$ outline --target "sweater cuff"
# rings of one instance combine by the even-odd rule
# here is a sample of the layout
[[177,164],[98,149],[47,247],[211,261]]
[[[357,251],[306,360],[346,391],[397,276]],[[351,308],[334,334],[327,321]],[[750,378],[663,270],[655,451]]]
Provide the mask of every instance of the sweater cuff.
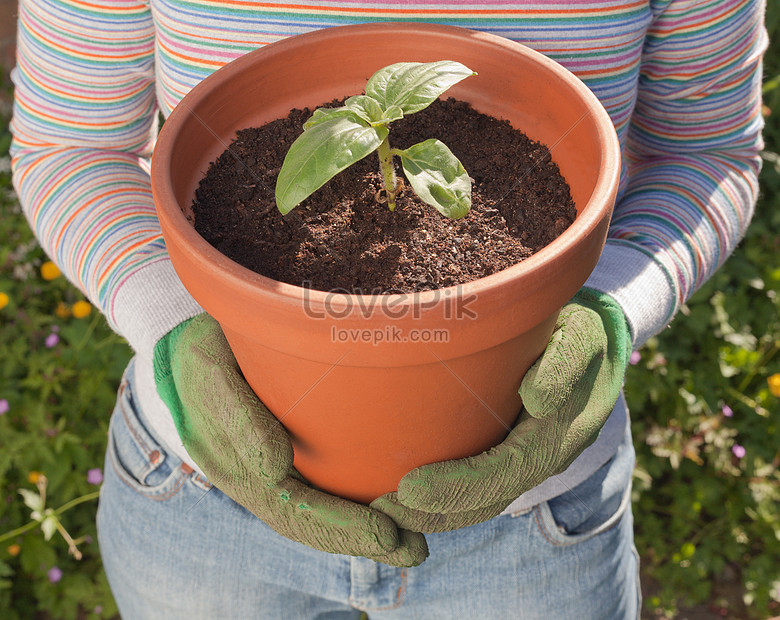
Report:
[[673,279],[666,269],[641,248],[633,244],[618,240],[608,240],[597,266],[584,286],[609,295],[621,306],[630,327],[634,347],[639,348],[651,337],[658,333],[670,322],[676,311],[677,290]]
[[129,343],[139,356],[151,360],[156,343],[167,333],[182,322],[204,311],[184,287],[174,270],[168,257],[146,265],[128,277],[121,286],[108,309],[107,316],[110,323]]

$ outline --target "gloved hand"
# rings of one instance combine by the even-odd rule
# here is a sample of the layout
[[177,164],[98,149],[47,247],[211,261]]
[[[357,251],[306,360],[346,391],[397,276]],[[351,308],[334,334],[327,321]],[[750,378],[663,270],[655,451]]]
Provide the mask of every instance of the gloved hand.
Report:
[[386,515],[375,509],[324,493],[309,486],[293,467],[293,450],[286,431],[256,396],[244,379],[221,329],[216,321],[204,313],[176,327],[156,345],[154,356],[155,377],[159,394],[171,411],[179,434],[187,451],[214,485],[254,514],[281,535],[322,551],[366,557],[391,565],[408,567],[420,564],[428,555],[427,544],[422,534],[401,529]]
[[414,469],[402,478],[397,491],[377,498],[370,506],[389,514],[400,527],[423,533],[448,531],[485,521],[501,513],[514,499],[553,475],[561,473],[595,440],[617,401],[622,384],[632,344],[625,316],[615,301],[603,294],[583,289],[561,311],[554,333],[545,351],[523,378],[519,392],[523,401],[523,410],[513,429],[501,444],[477,456],[425,465]]

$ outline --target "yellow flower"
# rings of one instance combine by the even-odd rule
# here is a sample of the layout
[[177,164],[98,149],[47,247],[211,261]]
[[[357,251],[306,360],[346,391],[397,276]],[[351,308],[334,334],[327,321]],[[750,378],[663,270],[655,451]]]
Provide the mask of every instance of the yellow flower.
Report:
[[68,319],[71,315],[71,310],[68,305],[63,302],[59,302],[55,311],[56,316],[62,319]]
[[776,397],[780,397],[780,373],[776,373],[769,377],[767,380],[769,387],[770,392]]
[[4,292],[0,292],[0,309],[4,308],[5,307],[9,304],[10,299],[8,295]]
[[30,471],[27,478],[29,483],[36,484],[40,480],[43,475],[41,472],[35,471]]
[[55,279],[61,275],[59,268],[51,261],[45,261],[41,266],[40,271],[41,275],[44,280],[50,281]]
[[16,556],[20,554],[21,548],[19,544],[12,544],[7,547],[8,554],[12,556]]
[[72,313],[75,318],[79,319],[88,316],[91,312],[92,306],[86,301],[78,301],[72,305]]

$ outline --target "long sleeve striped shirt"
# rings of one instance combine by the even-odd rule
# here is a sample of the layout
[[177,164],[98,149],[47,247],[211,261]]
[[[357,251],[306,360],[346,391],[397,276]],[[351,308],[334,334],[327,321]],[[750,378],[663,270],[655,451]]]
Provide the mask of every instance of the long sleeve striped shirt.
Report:
[[[20,0],[12,150],[14,182],[27,217],[45,250],[136,350],[150,386],[151,352],[155,342],[175,325],[201,311],[171,269],[151,199],[148,164],[157,129],[158,112],[165,117],[194,85],[224,64],[256,48],[290,36],[325,27],[373,21],[436,22],[489,32],[526,44],[565,65],[588,85],[609,112],[620,140],[624,161],[618,199],[603,256],[587,285],[615,297],[625,312],[637,347],[667,324],[683,302],[722,264],[744,234],[756,202],[762,122],[760,112],[761,56],[766,45],[763,0],[570,0],[385,2],[377,0],[299,0],[294,3],[253,0]],[[174,438],[161,401],[150,393],[147,407]],[[610,446],[593,449],[609,457]]]

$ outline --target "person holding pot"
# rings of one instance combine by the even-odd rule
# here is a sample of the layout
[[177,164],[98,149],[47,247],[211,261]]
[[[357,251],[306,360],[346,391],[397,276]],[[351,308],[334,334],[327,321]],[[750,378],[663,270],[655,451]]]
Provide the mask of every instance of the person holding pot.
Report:
[[[123,618],[359,618],[364,610],[372,618],[637,618],[641,607],[637,556],[633,545],[630,485],[634,460],[625,402],[620,393],[629,354],[669,323],[685,299],[717,269],[744,235],[755,204],[761,147],[761,57],[766,45],[763,2],[747,0],[674,0],[520,3],[257,2],[253,0],[20,0],[12,150],[14,183],[27,216],[44,249],[135,350],[112,416],[98,519],[99,542],[109,580]],[[442,23],[495,33],[539,50],[577,74],[600,99],[614,123],[624,155],[620,189],[605,251],[587,285],[564,307],[548,347],[522,381],[523,412],[504,442],[479,456],[415,468],[392,492],[365,506],[314,489],[294,470],[289,437],[244,381],[219,327],[189,296],[170,265],[151,198],[148,166],[160,112],[166,117],[188,91],[220,66],[260,46],[316,29],[371,21],[412,21]]]

